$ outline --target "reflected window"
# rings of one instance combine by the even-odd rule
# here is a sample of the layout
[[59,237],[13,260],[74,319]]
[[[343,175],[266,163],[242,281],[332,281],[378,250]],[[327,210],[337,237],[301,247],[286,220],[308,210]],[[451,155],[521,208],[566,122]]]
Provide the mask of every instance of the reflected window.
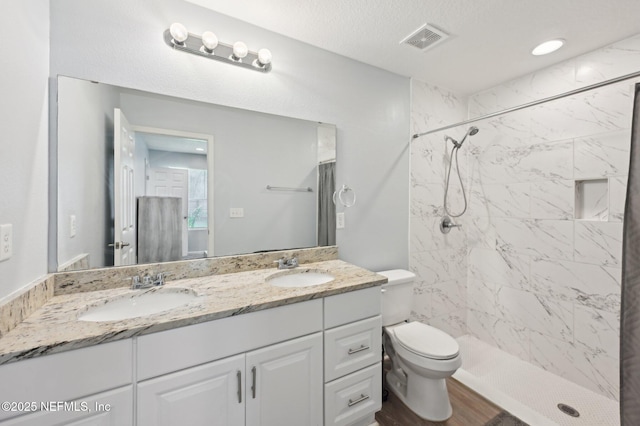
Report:
[[188,169],[188,175],[189,179],[188,186],[188,229],[198,229],[207,228],[208,224],[207,197],[207,170],[192,169]]

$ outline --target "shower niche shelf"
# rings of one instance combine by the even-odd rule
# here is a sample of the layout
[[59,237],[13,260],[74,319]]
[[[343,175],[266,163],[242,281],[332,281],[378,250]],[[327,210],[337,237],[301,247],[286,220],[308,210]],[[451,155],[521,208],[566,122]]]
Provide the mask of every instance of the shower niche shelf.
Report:
[[607,221],[609,213],[609,202],[608,179],[588,179],[575,181],[575,219],[589,221]]

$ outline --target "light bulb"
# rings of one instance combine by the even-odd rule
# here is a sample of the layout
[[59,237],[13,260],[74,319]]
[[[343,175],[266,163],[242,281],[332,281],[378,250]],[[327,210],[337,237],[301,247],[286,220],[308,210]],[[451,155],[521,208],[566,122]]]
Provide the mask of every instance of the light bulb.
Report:
[[209,31],[205,31],[202,35],[202,42],[206,50],[210,53],[218,46],[218,39],[217,37],[213,32]]
[[240,60],[241,59],[247,56],[248,52],[248,49],[246,44],[240,41],[233,43],[233,53],[234,59]]
[[171,24],[169,30],[171,35],[174,41],[179,44],[183,44],[187,40],[188,36],[188,32],[185,26],[180,23],[176,23]]
[[272,54],[269,49],[263,48],[259,50],[258,51],[258,60],[261,65],[261,66],[265,66],[270,63],[271,63],[272,59]]

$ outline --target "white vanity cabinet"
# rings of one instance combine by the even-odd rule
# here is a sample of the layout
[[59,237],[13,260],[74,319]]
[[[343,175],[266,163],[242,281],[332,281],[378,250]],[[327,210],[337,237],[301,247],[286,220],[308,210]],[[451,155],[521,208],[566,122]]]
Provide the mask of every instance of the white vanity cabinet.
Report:
[[239,355],[183,370],[138,383],[137,426],[205,425],[240,426],[245,425],[244,385],[245,355]]
[[324,315],[324,367],[325,377],[324,400],[326,426],[343,426],[368,425],[372,423],[376,412],[380,410],[382,405],[381,389],[382,385],[381,358],[382,345],[381,310],[381,295],[379,286],[342,294],[325,298]]
[[137,426],[211,425],[228,426],[256,425],[265,426],[299,425],[320,426],[322,422],[322,333],[315,334],[268,346],[264,348],[168,374],[141,382],[138,386]]
[[285,425],[308,426],[321,426],[323,417],[322,334],[322,300],[313,300],[143,336],[137,339],[138,379],[137,393],[138,403],[137,422],[138,426],[187,424],[192,425],[216,425],[281,426]]
[[[0,410],[0,425],[60,425],[64,424],[125,426],[133,424],[133,351],[132,338],[67,352],[39,357],[0,366],[0,402],[15,403],[16,410]],[[31,404],[27,410],[24,404]],[[33,409],[40,410],[34,413]]]

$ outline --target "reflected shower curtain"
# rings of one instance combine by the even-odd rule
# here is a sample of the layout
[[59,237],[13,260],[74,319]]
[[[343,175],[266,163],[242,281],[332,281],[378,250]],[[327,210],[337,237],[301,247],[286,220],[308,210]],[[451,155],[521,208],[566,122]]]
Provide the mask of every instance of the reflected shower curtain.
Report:
[[636,84],[635,89],[635,95],[631,141],[630,163],[624,220],[623,241],[622,290],[620,344],[620,400],[621,422],[622,426],[633,426],[640,425],[640,145],[640,84]]
[[318,246],[324,246],[335,245],[336,241],[335,233],[336,225],[336,217],[335,206],[333,202],[333,196],[335,189],[335,161],[324,163],[319,164],[318,201]]

